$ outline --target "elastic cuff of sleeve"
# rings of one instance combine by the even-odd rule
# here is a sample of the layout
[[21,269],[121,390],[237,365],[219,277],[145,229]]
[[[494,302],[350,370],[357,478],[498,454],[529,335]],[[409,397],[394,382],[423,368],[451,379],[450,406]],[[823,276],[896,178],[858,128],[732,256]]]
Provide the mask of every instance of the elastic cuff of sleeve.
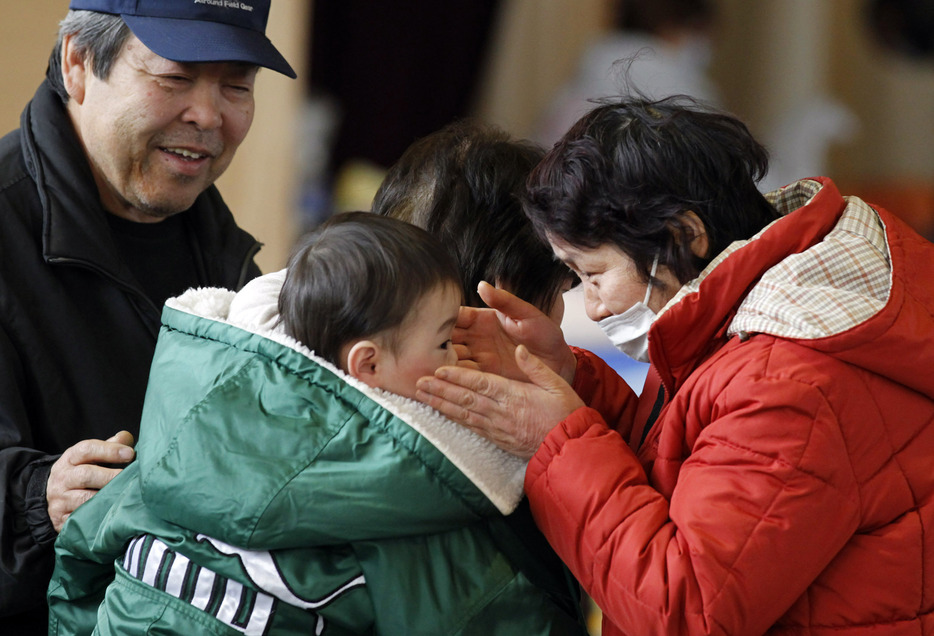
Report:
[[50,544],[54,541],[57,535],[48,513],[48,506],[46,492],[49,477],[52,464],[57,460],[59,456],[54,456],[34,462],[27,484],[25,502],[25,519],[34,540],[38,545]]
[[540,475],[546,471],[549,464],[561,451],[564,446],[569,440],[585,436],[594,424],[603,422],[602,418],[598,412],[588,406],[582,406],[573,412],[563,421],[549,432],[540,447],[531,459],[527,468],[525,482],[527,491],[530,486]]

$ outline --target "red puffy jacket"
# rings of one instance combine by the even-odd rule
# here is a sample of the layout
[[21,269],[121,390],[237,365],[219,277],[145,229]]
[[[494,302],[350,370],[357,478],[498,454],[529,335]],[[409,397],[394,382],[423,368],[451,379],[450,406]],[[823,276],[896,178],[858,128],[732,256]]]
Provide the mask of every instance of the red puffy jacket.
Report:
[[[800,181],[771,196],[785,215],[749,241],[731,246],[667,305],[650,330],[650,358],[665,390],[664,406],[640,447],[636,397],[602,361],[581,350],[575,386],[586,403],[550,433],[527,470],[526,488],[537,523],[604,613],[604,634],[834,634],[934,634],[934,247],[889,213],[842,196],[828,179]],[[650,412],[657,395],[646,389],[640,413]]]

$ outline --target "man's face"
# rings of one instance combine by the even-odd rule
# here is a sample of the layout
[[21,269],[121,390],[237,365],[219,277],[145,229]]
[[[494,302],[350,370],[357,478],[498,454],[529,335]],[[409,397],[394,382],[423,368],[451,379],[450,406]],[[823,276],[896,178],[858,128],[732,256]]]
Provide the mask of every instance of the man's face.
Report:
[[183,64],[168,60],[154,53],[131,34],[106,81],[94,76],[88,63],[78,67],[68,66],[66,49],[65,74],[73,73],[80,83],[80,92],[72,91],[68,108],[89,158],[104,207],[110,212],[136,221],[153,222],[189,208],[197,197],[225,171],[248,131],[253,119],[255,67],[236,63]]

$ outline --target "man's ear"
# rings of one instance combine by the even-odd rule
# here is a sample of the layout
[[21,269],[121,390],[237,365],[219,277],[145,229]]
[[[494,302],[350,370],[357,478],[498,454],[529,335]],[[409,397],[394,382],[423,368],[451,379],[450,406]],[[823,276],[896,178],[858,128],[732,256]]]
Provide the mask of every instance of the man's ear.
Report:
[[61,64],[64,85],[71,99],[78,104],[82,104],[84,100],[87,77],[91,70],[88,56],[79,54],[74,45],[74,35],[68,35],[63,38],[61,53],[62,57]]
[[707,253],[709,249],[709,241],[707,236],[706,229],[701,219],[692,211],[688,210],[681,215],[683,222],[692,236],[690,247],[693,254],[700,258],[707,258]]
[[347,354],[346,368],[349,375],[372,387],[377,387],[378,374],[381,352],[380,346],[371,340],[360,340],[352,344]]

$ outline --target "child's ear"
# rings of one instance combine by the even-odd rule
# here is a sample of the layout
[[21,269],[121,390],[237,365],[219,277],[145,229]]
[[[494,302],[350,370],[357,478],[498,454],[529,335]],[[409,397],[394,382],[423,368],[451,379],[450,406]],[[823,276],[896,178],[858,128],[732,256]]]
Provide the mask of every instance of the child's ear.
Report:
[[347,354],[346,368],[349,375],[372,387],[377,387],[378,371],[378,366],[380,362],[381,348],[371,340],[359,340],[351,346]]

